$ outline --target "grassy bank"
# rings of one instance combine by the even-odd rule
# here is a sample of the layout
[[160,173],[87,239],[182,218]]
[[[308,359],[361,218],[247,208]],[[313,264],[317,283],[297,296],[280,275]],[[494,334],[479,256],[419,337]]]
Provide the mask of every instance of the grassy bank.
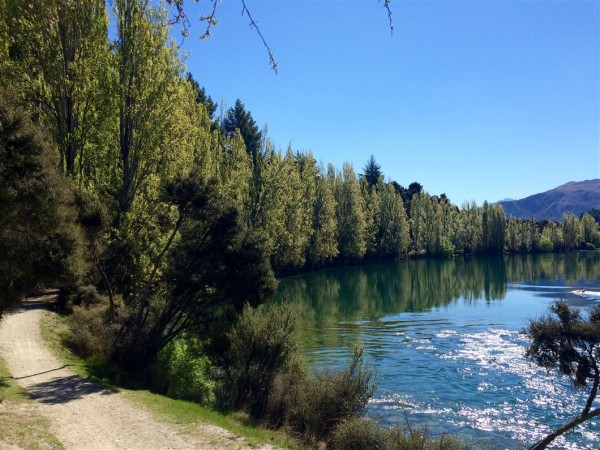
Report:
[[296,449],[301,448],[282,433],[251,426],[244,422],[244,418],[235,414],[225,415],[210,409],[188,401],[176,400],[144,390],[131,390],[115,385],[103,369],[92,361],[84,361],[78,358],[63,345],[63,341],[67,328],[63,318],[55,313],[47,312],[42,319],[41,326],[42,336],[57,358],[83,378],[99,382],[120,390],[126,398],[155,415],[159,420],[183,426],[184,432],[195,433],[199,427],[199,423],[214,425],[229,431],[243,438],[249,446],[258,446],[267,444],[284,449]]
[[0,358],[0,448],[14,446],[24,449],[62,449],[63,447],[59,440],[49,431],[49,421],[36,410],[36,406],[30,399],[28,395],[16,382],[8,370],[4,360]]

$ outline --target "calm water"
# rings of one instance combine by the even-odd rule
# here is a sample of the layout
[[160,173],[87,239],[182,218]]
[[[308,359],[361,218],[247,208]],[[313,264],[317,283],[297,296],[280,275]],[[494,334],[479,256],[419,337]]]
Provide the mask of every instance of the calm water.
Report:
[[[347,361],[352,343],[364,344],[369,362],[379,376],[378,388],[369,406],[369,415],[389,424],[398,422],[424,425],[433,433],[461,434],[476,442],[491,442],[501,447],[524,447],[575,415],[584,403],[586,394],[573,388],[562,376],[542,370],[528,363],[523,356],[528,342],[520,332],[530,319],[542,315],[554,300],[562,299],[584,307],[596,303],[593,297],[583,298],[570,292],[575,289],[600,290],[600,252],[581,252],[567,255],[509,256],[406,261],[330,270],[285,279],[280,282],[276,300],[297,302],[302,313],[302,342],[304,352],[315,367],[336,367]],[[579,449],[600,447],[600,420],[578,429],[557,442],[557,448]]]

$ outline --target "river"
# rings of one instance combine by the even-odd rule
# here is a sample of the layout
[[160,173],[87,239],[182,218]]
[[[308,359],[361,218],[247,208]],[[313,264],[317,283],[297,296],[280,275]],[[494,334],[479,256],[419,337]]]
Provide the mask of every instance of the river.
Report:
[[[477,446],[491,443],[501,448],[525,447],[573,417],[584,405],[588,392],[575,389],[561,374],[543,371],[523,358],[528,341],[521,332],[531,319],[543,315],[554,300],[562,299],[583,308],[596,304],[598,297],[578,295],[572,292],[577,288],[600,292],[600,252],[578,252],[569,254],[551,254],[416,260],[368,264],[355,267],[330,269],[283,279],[279,284],[275,301],[291,301],[299,306],[301,317],[300,331],[302,351],[313,368],[340,367],[348,360],[353,342],[364,345],[368,361],[377,374],[378,386],[368,410],[368,415],[388,425],[400,423],[424,427],[433,434],[449,433],[462,436]],[[600,440],[600,421],[596,420],[575,430],[556,442],[557,448],[576,449],[598,448]]]

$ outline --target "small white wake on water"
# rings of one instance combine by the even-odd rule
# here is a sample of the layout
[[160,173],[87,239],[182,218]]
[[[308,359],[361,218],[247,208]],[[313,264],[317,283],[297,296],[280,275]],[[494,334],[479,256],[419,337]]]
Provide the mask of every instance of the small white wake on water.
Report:
[[600,292],[596,291],[592,291],[583,289],[578,289],[580,290],[575,290],[571,291],[571,293],[582,297],[587,298],[598,300],[600,300]]

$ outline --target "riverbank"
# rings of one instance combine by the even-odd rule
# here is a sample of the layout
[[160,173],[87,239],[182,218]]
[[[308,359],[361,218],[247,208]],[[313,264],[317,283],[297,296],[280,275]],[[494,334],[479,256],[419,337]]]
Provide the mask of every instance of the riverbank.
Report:
[[[251,430],[247,438],[206,421],[209,414],[197,405],[188,405],[143,391],[129,391],[86,381],[84,365],[61,351],[59,355],[54,354],[60,323],[56,315],[46,310],[48,298],[26,302],[12,313],[6,315],[0,324],[0,353],[10,374],[4,377],[3,397],[16,389],[22,401],[18,398],[3,402],[0,414],[34,417],[35,427],[45,433],[43,438],[32,438],[34,442],[25,442],[3,432],[0,437],[8,446],[51,448],[150,448],[174,448],[239,449],[260,448],[266,450],[289,447],[284,440],[275,443],[277,436],[258,436]],[[220,421],[240,430],[245,427],[241,424],[232,426],[232,419],[211,412],[214,421]],[[28,435],[33,426],[21,430],[26,424],[11,424],[17,435]],[[42,335],[50,338],[49,346]],[[39,331],[43,321],[44,332]]]

